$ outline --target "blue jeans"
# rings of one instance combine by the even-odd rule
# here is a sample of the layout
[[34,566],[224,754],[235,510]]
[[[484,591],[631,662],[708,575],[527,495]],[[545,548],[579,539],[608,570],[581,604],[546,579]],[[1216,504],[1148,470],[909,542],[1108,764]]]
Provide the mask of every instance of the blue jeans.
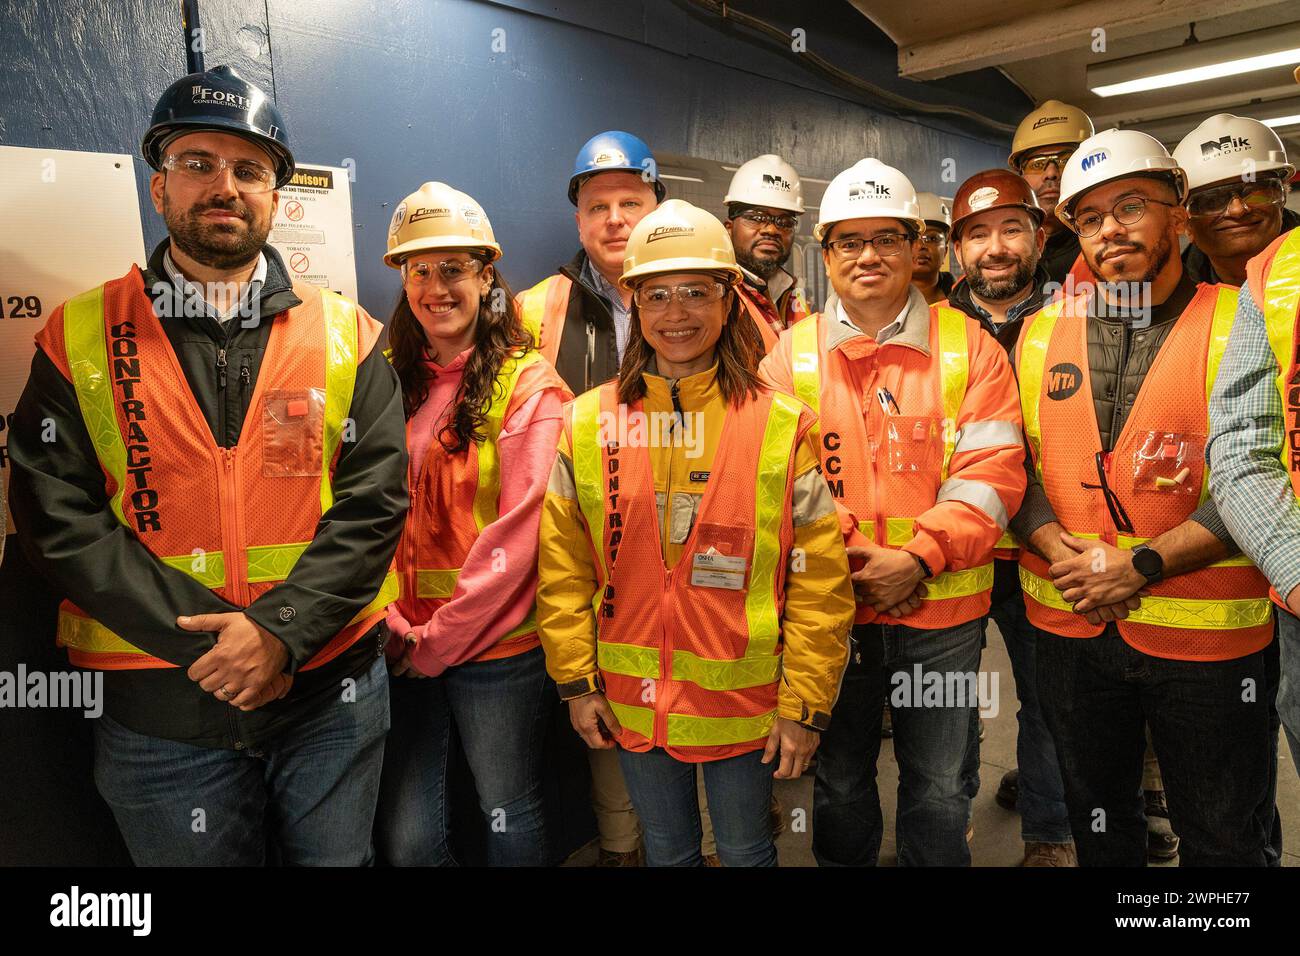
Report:
[[777,866],[777,859],[769,815],[775,763],[761,764],[763,750],[698,764],[676,760],[658,747],[645,752],[618,751],[624,778],[641,825],[647,866],[702,866],[700,850],[702,835],[696,777],[697,767],[702,771],[708,809],[712,821],[718,857],[725,867]]
[[449,845],[448,757],[453,726],[468,762],[487,831],[487,858],[492,866],[545,866],[553,863],[545,820],[540,764],[547,703],[556,692],[546,673],[543,649],[539,648],[493,661],[462,664],[432,678],[391,677],[393,723],[385,757],[375,828],[376,847],[381,862],[405,866],[443,866],[457,863]]
[[1071,839],[1070,821],[1055,747],[1040,707],[1037,688],[1035,651],[1038,629],[1027,619],[1017,562],[998,559],[995,563],[996,574],[991,614],[1003,637],[1011,663],[1019,705],[1016,754],[1019,771],[1017,810],[1021,816],[1021,833],[1023,842],[1068,843]]
[[103,716],[95,722],[95,778],[137,865],[263,866],[270,862],[286,865],[343,866],[369,865],[372,861],[371,832],[389,717],[388,685],[383,659],[356,678],[355,700],[335,699],[315,712],[302,715],[298,723],[261,751],[210,749],[137,733]]
[[[818,752],[814,790],[813,851],[820,865],[876,865],[883,829],[876,776],[882,701],[888,694],[893,715],[895,753],[900,773],[896,830],[899,865],[970,865],[965,833],[970,813],[969,778],[962,775],[968,760],[970,736],[977,733],[977,700],[962,695],[960,700],[942,693],[937,701],[923,693],[927,675],[935,674],[943,686],[949,684],[948,675],[978,674],[983,627],[982,618],[949,629],[927,630],[898,625],[858,625],[854,629],[849,665],[833,715]],[[914,685],[914,667],[920,665],[921,686]]]
[[1194,662],[1155,658],[1129,646],[1112,623],[1096,638],[1061,637],[1041,630],[1037,648],[1038,682],[1044,714],[1057,748],[1080,865],[1145,866],[1147,857],[1147,831],[1141,787],[1146,738],[1144,724],[1149,727],[1164,782],[1172,829],[1181,838],[1180,863],[1184,866],[1262,866],[1267,862],[1266,843],[1274,823],[1275,746],[1269,744],[1274,687],[1269,671],[1267,650],[1228,661]]

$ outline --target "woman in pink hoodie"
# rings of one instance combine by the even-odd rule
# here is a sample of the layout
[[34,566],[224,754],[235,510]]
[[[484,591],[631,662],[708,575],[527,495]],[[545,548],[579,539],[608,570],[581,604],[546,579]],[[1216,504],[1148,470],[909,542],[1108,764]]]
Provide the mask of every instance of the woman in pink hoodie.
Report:
[[536,349],[494,264],[501,254],[484,211],[470,196],[435,181],[407,197],[393,214],[385,263],[401,270],[404,290],[389,324],[390,360],[400,380],[407,422],[411,507],[397,557],[402,596],[388,610],[392,727],[387,742],[375,829],[379,860],[396,865],[454,865],[448,839],[448,754],[453,730],[468,760],[488,834],[488,859],[494,865],[546,865],[553,862],[543,814],[540,756],[547,707],[555,698],[536,632],[534,605],[540,510],[569,391]]

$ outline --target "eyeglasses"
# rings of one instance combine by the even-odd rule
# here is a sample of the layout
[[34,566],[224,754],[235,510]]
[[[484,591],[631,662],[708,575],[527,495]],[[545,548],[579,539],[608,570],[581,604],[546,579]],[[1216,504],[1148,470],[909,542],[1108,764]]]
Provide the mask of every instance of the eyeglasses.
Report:
[[[1170,207],[1177,204],[1142,196],[1134,196],[1119,200],[1109,213],[1121,225],[1131,225],[1141,220],[1145,213],[1147,204],[1152,203]],[[1073,230],[1081,237],[1087,238],[1097,234],[1102,227],[1107,213],[1094,210],[1090,210],[1077,216],[1071,216]]]
[[449,285],[466,280],[477,275],[483,270],[485,263],[478,259],[471,258],[467,260],[448,259],[435,262],[423,261],[412,263],[404,263],[402,269],[404,279],[416,285],[424,285],[431,281],[435,267],[444,282]]
[[780,230],[788,232],[794,230],[798,223],[798,218],[793,215],[775,215],[754,210],[749,210],[736,217],[743,219],[752,226],[759,227],[770,223]]
[[851,237],[830,241],[825,244],[833,250],[840,260],[850,260],[858,258],[866,246],[871,245],[878,257],[885,258],[899,255],[908,241],[907,235],[896,233],[884,233],[871,238]]
[[275,173],[258,162],[246,160],[231,160],[205,152],[186,152],[181,154],[169,154],[162,163],[163,168],[193,182],[204,184],[212,183],[228,168],[232,169],[236,187],[239,192],[253,194],[271,191],[275,184]]
[[721,283],[715,282],[668,287],[658,286],[638,288],[634,295],[635,302],[643,312],[653,313],[666,310],[672,302],[676,301],[688,309],[697,309],[721,299],[728,288]]
[[1189,214],[1198,218],[1219,218],[1225,215],[1234,198],[1239,199],[1248,210],[1259,209],[1274,205],[1282,205],[1285,201],[1286,190],[1282,182],[1276,178],[1270,177],[1257,182],[1226,185],[1198,192],[1189,198],[1187,206]]
[[1076,150],[1068,149],[1040,155],[1024,160],[1021,166],[1021,174],[1032,173],[1036,174],[1044,172],[1050,164],[1055,163],[1059,169],[1063,169]]
[[930,232],[919,236],[917,241],[932,247],[940,247],[947,243],[947,236],[939,232]]
[[1092,490],[1102,490],[1107,507],[1117,531],[1121,533],[1130,535],[1134,533],[1134,527],[1120,500],[1108,483],[1105,469],[1107,453],[1099,451],[1095,455],[1095,464],[1099,481],[1099,485],[1093,485],[1081,482],[1082,487]]

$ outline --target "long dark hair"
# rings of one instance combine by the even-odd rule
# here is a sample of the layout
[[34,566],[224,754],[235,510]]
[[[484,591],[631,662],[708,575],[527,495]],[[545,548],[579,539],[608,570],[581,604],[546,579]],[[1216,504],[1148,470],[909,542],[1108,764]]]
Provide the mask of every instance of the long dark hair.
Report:
[[[756,396],[760,381],[757,370],[764,353],[762,338],[735,288],[731,287],[727,294],[729,301],[727,318],[715,347],[717,366],[716,379],[725,401],[733,406]],[[631,309],[629,337],[618,377],[619,402],[630,405],[644,397],[647,389],[643,377],[655,352],[641,334],[639,311],[634,298]]]
[[[521,356],[534,346],[532,337],[523,324],[515,305],[514,297],[498,269],[494,267],[490,290],[480,302],[473,350],[467,360],[460,385],[453,399],[454,412],[437,437],[447,452],[456,453],[486,439],[483,431],[497,376],[507,357]],[[409,420],[426,400],[436,373],[426,364],[428,342],[422,327],[411,310],[403,286],[387,327],[391,353],[391,362],[401,385],[405,417]]]

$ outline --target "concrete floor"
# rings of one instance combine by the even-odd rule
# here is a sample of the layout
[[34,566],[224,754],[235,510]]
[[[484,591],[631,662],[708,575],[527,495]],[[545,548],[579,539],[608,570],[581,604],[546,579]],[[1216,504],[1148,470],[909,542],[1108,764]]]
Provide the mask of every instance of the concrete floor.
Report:
[[[994,799],[1002,775],[1015,765],[1016,719],[1017,702],[1012,692],[1014,679],[1004,643],[995,625],[991,625],[981,669],[999,673],[1002,705],[997,717],[985,720],[985,738],[981,745],[981,789],[974,802],[972,852],[973,866],[1016,866],[1023,857],[1018,815],[999,806]],[[1277,803],[1284,823],[1284,866],[1300,866],[1300,779],[1284,739],[1279,750],[1279,780]],[[878,765],[878,777],[886,828],[880,858],[881,865],[895,865],[894,821],[898,776],[891,740],[883,740]],[[813,778],[811,771],[798,780],[776,781],[775,789],[788,818],[796,810],[804,810],[804,819],[811,823]],[[780,866],[815,866],[809,830],[795,833],[789,826],[777,841]],[[567,865],[592,865],[597,853],[593,844],[571,857]]]

